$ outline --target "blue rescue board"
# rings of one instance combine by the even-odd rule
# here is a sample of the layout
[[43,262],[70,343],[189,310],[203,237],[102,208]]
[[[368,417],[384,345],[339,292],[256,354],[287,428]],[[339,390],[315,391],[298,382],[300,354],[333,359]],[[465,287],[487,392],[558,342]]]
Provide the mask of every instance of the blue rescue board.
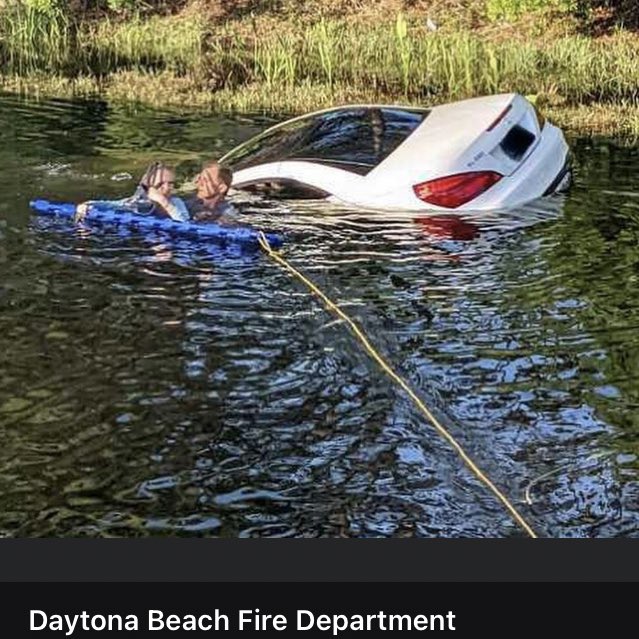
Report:
[[[109,205],[102,204],[98,201],[92,204],[84,220],[88,222],[93,222],[125,225],[141,229],[156,230],[187,237],[200,239],[204,241],[230,242],[258,246],[259,231],[250,227],[221,225],[214,223],[180,222],[171,219],[139,214],[123,208],[115,208]],[[72,203],[53,202],[42,199],[37,199],[30,202],[31,207],[35,212],[44,215],[73,218],[76,210],[76,205]],[[283,238],[280,234],[264,233],[271,247],[278,248],[283,244]]]

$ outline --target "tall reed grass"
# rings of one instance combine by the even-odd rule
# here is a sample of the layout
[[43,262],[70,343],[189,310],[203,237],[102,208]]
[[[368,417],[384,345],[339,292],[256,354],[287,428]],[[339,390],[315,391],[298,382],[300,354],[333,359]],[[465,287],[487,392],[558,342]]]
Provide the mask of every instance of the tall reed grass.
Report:
[[0,55],[2,59],[2,66],[7,72],[24,74],[41,69],[47,69],[54,73],[64,73],[72,67],[74,41],[71,24],[65,12],[56,5],[45,11],[29,4],[13,3],[4,7],[0,15]]
[[28,5],[17,3],[0,10],[0,55],[4,72],[26,74],[40,72],[57,73],[70,76],[86,73],[100,75],[123,69],[138,69],[161,68],[183,73],[197,66],[202,61],[207,25],[201,17],[191,15],[187,18],[160,18],[156,16],[145,20],[134,18],[125,22],[115,22],[107,18],[92,23],[76,24],[56,5],[46,12]]
[[[544,92],[560,94],[567,102],[578,103],[596,100],[617,103],[639,101],[639,39],[635,36],[620,35],[602,42],[579,36],[564,37],[551,43],[489,42],[471,33],[434,33],[410,28],[400,15],[396,22],[373,27],[350,24],[321,22],[303,31],[282,33],[260,33],[254,44],[256,71],[247,81],[252,82],[265,81],[269,88],[291,86],[304,82],[324,83],[330,87],[337,84],[363,90],[373,89],[393,95],[439,101],[492,93],[516,91],[526,94]],[[268,73],[264,60],[271,60]]]
[[105,18],[96,23],[87,25],[78,32],[80,47],[85,59],[91,62],[92,67],[103,72],[108,72],[124,68],[131,69],[144,69],[155,68],[173,70],[181,74],[198,67],[202,60],[207,26],[203,18],[192,15],[187,18],[174,18],[168,19],[155,16],[145,19],[136,17],[126,22],[114,21]]
[[408,95],[411,81],[411,74],[413,58],[413,43],[408,32],[408,25],[402,13],[398,13],[395,25],[395,46],[399,58],[402,75],[402,82],[405,95]]

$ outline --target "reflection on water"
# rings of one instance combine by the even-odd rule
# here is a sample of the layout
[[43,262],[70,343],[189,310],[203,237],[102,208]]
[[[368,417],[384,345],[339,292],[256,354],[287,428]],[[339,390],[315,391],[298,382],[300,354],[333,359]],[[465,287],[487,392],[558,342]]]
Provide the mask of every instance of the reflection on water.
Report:
[[[509,536],[521,534],[503,509],[360,348],[347,329],[283,271],[257,252],[111,228],[73,228],[66,221],[30,216],[27,204],[32,197],[79,200],[94,195],[123,196],[146,161],[159,156],[188,172],[202,159],[217,155],[266,126],[265,120],[123,110],[97,103],[27,103],[8,97],[0,100],[0,167],[7,179],[0,184],[0,428],[0,534],[7,536],[89,535],[340,536]],[[602,141],[575,140],[576,186],[567,196],[540,202],[514,212],[462,216],[369,213],[311,203],[269,202],[246,198],[241,206],[246,220],[287,234],[286,255],[364,326],[371,338],[542,535],[567,537],[635,535],[638,521],[637,442],[639,391],[639,204],[637,152]]]

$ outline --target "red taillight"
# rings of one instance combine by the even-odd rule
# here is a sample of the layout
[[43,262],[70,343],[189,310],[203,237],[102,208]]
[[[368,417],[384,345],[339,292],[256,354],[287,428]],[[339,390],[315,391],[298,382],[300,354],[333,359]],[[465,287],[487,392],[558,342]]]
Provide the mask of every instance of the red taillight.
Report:
[[492,171],[484,171],[480,172],[471,172],[453,175],[424,182],[413,186],[414,194],[422,201],[438,206],[449,208],[456,208],[474,199],[501,179],[502,175]]

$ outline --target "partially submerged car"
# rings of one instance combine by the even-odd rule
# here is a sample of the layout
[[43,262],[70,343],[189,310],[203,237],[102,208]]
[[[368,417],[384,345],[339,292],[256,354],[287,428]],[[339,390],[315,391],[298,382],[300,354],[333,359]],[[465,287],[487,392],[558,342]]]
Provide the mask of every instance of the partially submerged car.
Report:
[[546,121],[526,98],[517,94],[502,94],[428,108],[376,105],[341,106],[297,117],[276,125],[240,145],[220,159],[234,170],[233,188],[257,191],[289,198],[319,198],[360,207],[387,210],[489,210],[514,207],[565,188],[570,182],[569,149],[561,130]]

